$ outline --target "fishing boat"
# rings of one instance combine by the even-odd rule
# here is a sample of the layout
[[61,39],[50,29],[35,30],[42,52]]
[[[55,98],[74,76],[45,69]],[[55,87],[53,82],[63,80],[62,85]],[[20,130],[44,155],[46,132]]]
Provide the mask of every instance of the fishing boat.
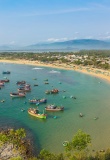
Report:
[[83,114],[81,113],[78,115],[81,117],[83,117]]
[[0,83],[5,82],[9,82],[9,79],[3,79],[5,80],[0,80]]
[[4,82],[0,82],[0,85],[1,87],[4,86]]
[[57,89],[52,89],[51,92],[51,94],[58,93],[60,91]]
[[64,109],[64,107],[53,105],[55,104],[50,104],[52,105],[49,105],[46,107],[45,108],[46,111],[63,111]]
[[12,72],[8,71],[3,71],[2,74],[10,74]]
[[44,82],[44,84],[49,84],[49,82]]
[[57,89],[51,89],[53,90],[48,90],[44,92],[47,94],[55,94],[59,92],[59,90]]
[[13,97],[25,97],[27,95],[24,93],[17,93],[14,92],[10,93],[10,96]]
[[34,86],[38,86],[38,84],[34,84]]
[[26,81],[17,81],[16,84],[19,85],[26,84]]
[[34,108],[29,108],[28,111],[29,114],[35,117],[43,119],[46,119],[47,115],[43,113],[39,113],[39,110]]
[[31,85],[29,84],[22,84],[18,85],[18,88],[22,89],[23,88],[30,88]]
[[18,92],[27,92],[31,91],[31,88],[29,87],[24,87],[22,88],[18,88]]
[[40,104],[48,102],[47,101],[47,99],[43,98],[45,99],[35,99],[29,100],[29,103],[32,104]]
[[50,90],[46,90],[45,93],[47,94],[51,94],[51,91]]

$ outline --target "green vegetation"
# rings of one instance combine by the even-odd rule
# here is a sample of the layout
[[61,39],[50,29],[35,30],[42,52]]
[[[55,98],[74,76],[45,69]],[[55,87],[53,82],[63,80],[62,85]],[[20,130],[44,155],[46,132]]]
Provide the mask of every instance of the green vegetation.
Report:
[[[92,155],[91,156],[89,149],[91,143],[91,139],[90,135],[86,133],[81,130],[78,131],[73,137],[72,141],[68,142],[67,146],[65,147],[64,148],[64,153],[59,154],[59,155],[52,153],[48,152],[50,151],[44,150],[44,149],[40,151],[39,155],[37,157],[33,157],[31,154],[27,155],[27,154],[28,153],[23,151],[24,147],[26,150],[26,146],[28,146],[28,151],[29,150],[31,149],[29,145],[28,145],[28,141],[24,140],[25,136],[26,138],[26,133],[24,129],[20,128],[22,129],[13,130],[15,129],[2,130],[0,133],[0,141],[1,145],[0,147],[5,144],[13,144],[14,151],[19,150],[20,155],[16,157],[11,157],[10,160],[110,160],[110,150],[108,149],[107,151],[103,150],[100,151],[95,153],[94,151]],[[25,143],[25,145],[24,146],[23,140]],[[22,143],[19,142],[21,142],[22,140]],[[21,149],[22,147],[22,151]]]
[[106,70],[110,69],[110,50],[82,50],[78,52],[55,52],[33,53],[29,52],[31,53],[22,52],[20,53],[14,52],[16,53],[10,52],[8,52],[0,53],[0,59],[17,60],[23,59],[31,61],[40,61],[44,63],[54,63],[56,62],[60,64],[63,63],[69,64],[73,64],[85,66],[90,66],[95,67],[100,69],[104,69]]
[[9,160],[22,160],[22,158],[20,157],[14,157]]
[[[10,144],[13,151],[17,151],[18,153],[24,157],[30,157],[32,154],[32,150],[30,142],[26,139],[25,140],[26,136],[26,133],[24,129],[22,128],[15,130],[14,129],[10,129],[4,130],[2,129],[0,132],[0,146],[1,148],[4,147],[4,146],[9,148],[9,146]],[[21,158],[19,157],[18,157],[18,160]]]

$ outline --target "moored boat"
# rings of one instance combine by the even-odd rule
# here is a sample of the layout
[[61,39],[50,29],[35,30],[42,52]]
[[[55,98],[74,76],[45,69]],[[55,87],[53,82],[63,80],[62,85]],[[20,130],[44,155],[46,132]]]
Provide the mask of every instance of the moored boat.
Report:
[[47,99],[43,98],[45,99],[35,99],[29,100],[29,103],[32,104],[40,104],[48,102],[47,101]]
[[68,146],[69,142],[67,141],[65,141],[61,144],[65,147]]
[[57,89],[52,89],[51,92],[51,94],[58,93],[60,91]]
[[13,97],[25,97],[27,95],[24,93],[17,93],[14,92],[10,93],[10,96]]
[[38,86],[38,84],[34,84],[34,86]]
[[46,111],[63,111],[64,109],[65,108],[61,106],[57,106],[53,104],[52,104],[50,105],[49,105],[46,107],[45,108]]
[[45,93],[47,94],[51,94],[51,91],[50,90],[46,90]]
[[26,81],[17,81],[16,84],[19,85],[26,84]]
[[22,88],[18,88],[18,92],[27,92],[31,91],[31,88],[29,87],[24,87]]
[[9,79],[3,79],[5,80],[0,80],[0,83],[5,82],[9,82]]
[[51,89],[53,90],[48,90],[44,92],[47,94],[55,94],[59,92],[59,90],[57,89]]
[[0,82],[0,85],[1,87],[4,86],[4,82]]
[[32,86],[29,84],[18,84],[18,88],[30,88]]
[[44,82],[44,84],[49,84],[49,82]]
[[12,72],[8,71],[3,71],[2,74],[10,74]]
[[39,113],[39,110],[34,108],[29,108],[28,111],[29,114],[35,117],[43,119],[46,119],[47,115],[43,113]]
[[81,117],[83,117],[83,114],[81,113],[78,115]]

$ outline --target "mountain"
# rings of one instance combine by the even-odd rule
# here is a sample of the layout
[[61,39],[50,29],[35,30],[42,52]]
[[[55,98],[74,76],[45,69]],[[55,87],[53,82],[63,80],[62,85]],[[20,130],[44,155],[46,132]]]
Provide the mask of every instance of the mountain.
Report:
[[48,43],[44,43],[31,45],[26,47],[28,49],[57,49],[61,50],[59,49],[66,50],[73,50],[77,49],[75,50],[86,49],[110,49],[110,42],[103,41],[94,39],[79,39],[75,40],[72,40],[60,42]]
[[105,49],[110,49],[110,41],[105,41],[93,39],[78,39],[76,40],[72,40],[60,42],[48,43],[39,43],[27,46],[22,47],[14,46],[10,45],[10,46],[3,45],[5,46],[0,46],[0,50],[7,51],[13,50],[16,51],[14,50],[23,51],[72,51],[76,50],[89,49],[102,49],[107,50]]
[[0,47],[0,51],[8,51],[15,50],[19,50],[21,47],[14,45],[1,45]]

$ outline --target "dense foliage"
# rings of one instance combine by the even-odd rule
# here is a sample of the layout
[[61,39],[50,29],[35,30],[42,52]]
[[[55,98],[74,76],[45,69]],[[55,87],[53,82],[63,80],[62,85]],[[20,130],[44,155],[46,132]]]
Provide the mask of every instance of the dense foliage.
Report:
[[[68,142],[67,146],[64,147],[64,151],[63,155],[62,153],[58,155],[53,153],[48,152],[50,151],[44,150],[44,149],[40,151],[39,155],[37,157],[27,156],[22,156],[15,157],[10,158],[10,160],[110,160],[110,150],[108,149],[107,151],[103,150],[100,151],[95,153],[94,151],[92,155],[91,156],[88,148],[89,146],[90,143],[91,145],[91,139],[90,135],[89,135],[81,130],[79,130],[73,137],[72,141]],[[26,134],[25,130],[21,128],[21,129],[14,130],[14,129],[5,130],[1,130],[0,135],[0,143],[1,143],[0,147],[5,143],[13,143],[13,147],[16,149],[20,149],[19,151],[22,153],[21,149],[21,147],[23,151],[23,149],[26,147],[22,148],[23,145],[24,147],[24,143],[19,143],[22,141],[23,141],[26,136]],[[25,146],[28,145],[28,149],[30,149],[30,147],[27,143],[27,141],[25,141]],[[26,154],[26,152],[23,153]]]
[[[31,61],[40,61],[44,63],[51,63],[56,62],[61,63],[65,63],[67,64],[68,62],[72,64],[80,65],[85,66],[91,66],[102,69],[110,69],[110,50],[82,50],[78,52],[51,52],[35,53],[27,52],[29,53],[23,52],[18,53],[16,52],[6,52],[0,53],[0,59],[17,60],[23,59]],[[73,54],[76,57],[74,58],[73,59]]]
[[1,147],[5,144],[7,146],[10,144],[12,144],[12,148],[13,150],[17,150],[21,155],[25,157],[25,156],[28,157],[32,155],[32,150],[30,141],[26,139],[26,133],[24,129],[22,128],[16,130],[12,129],[6,129],[8,130],[1,129],[0,134],[0,147]]

